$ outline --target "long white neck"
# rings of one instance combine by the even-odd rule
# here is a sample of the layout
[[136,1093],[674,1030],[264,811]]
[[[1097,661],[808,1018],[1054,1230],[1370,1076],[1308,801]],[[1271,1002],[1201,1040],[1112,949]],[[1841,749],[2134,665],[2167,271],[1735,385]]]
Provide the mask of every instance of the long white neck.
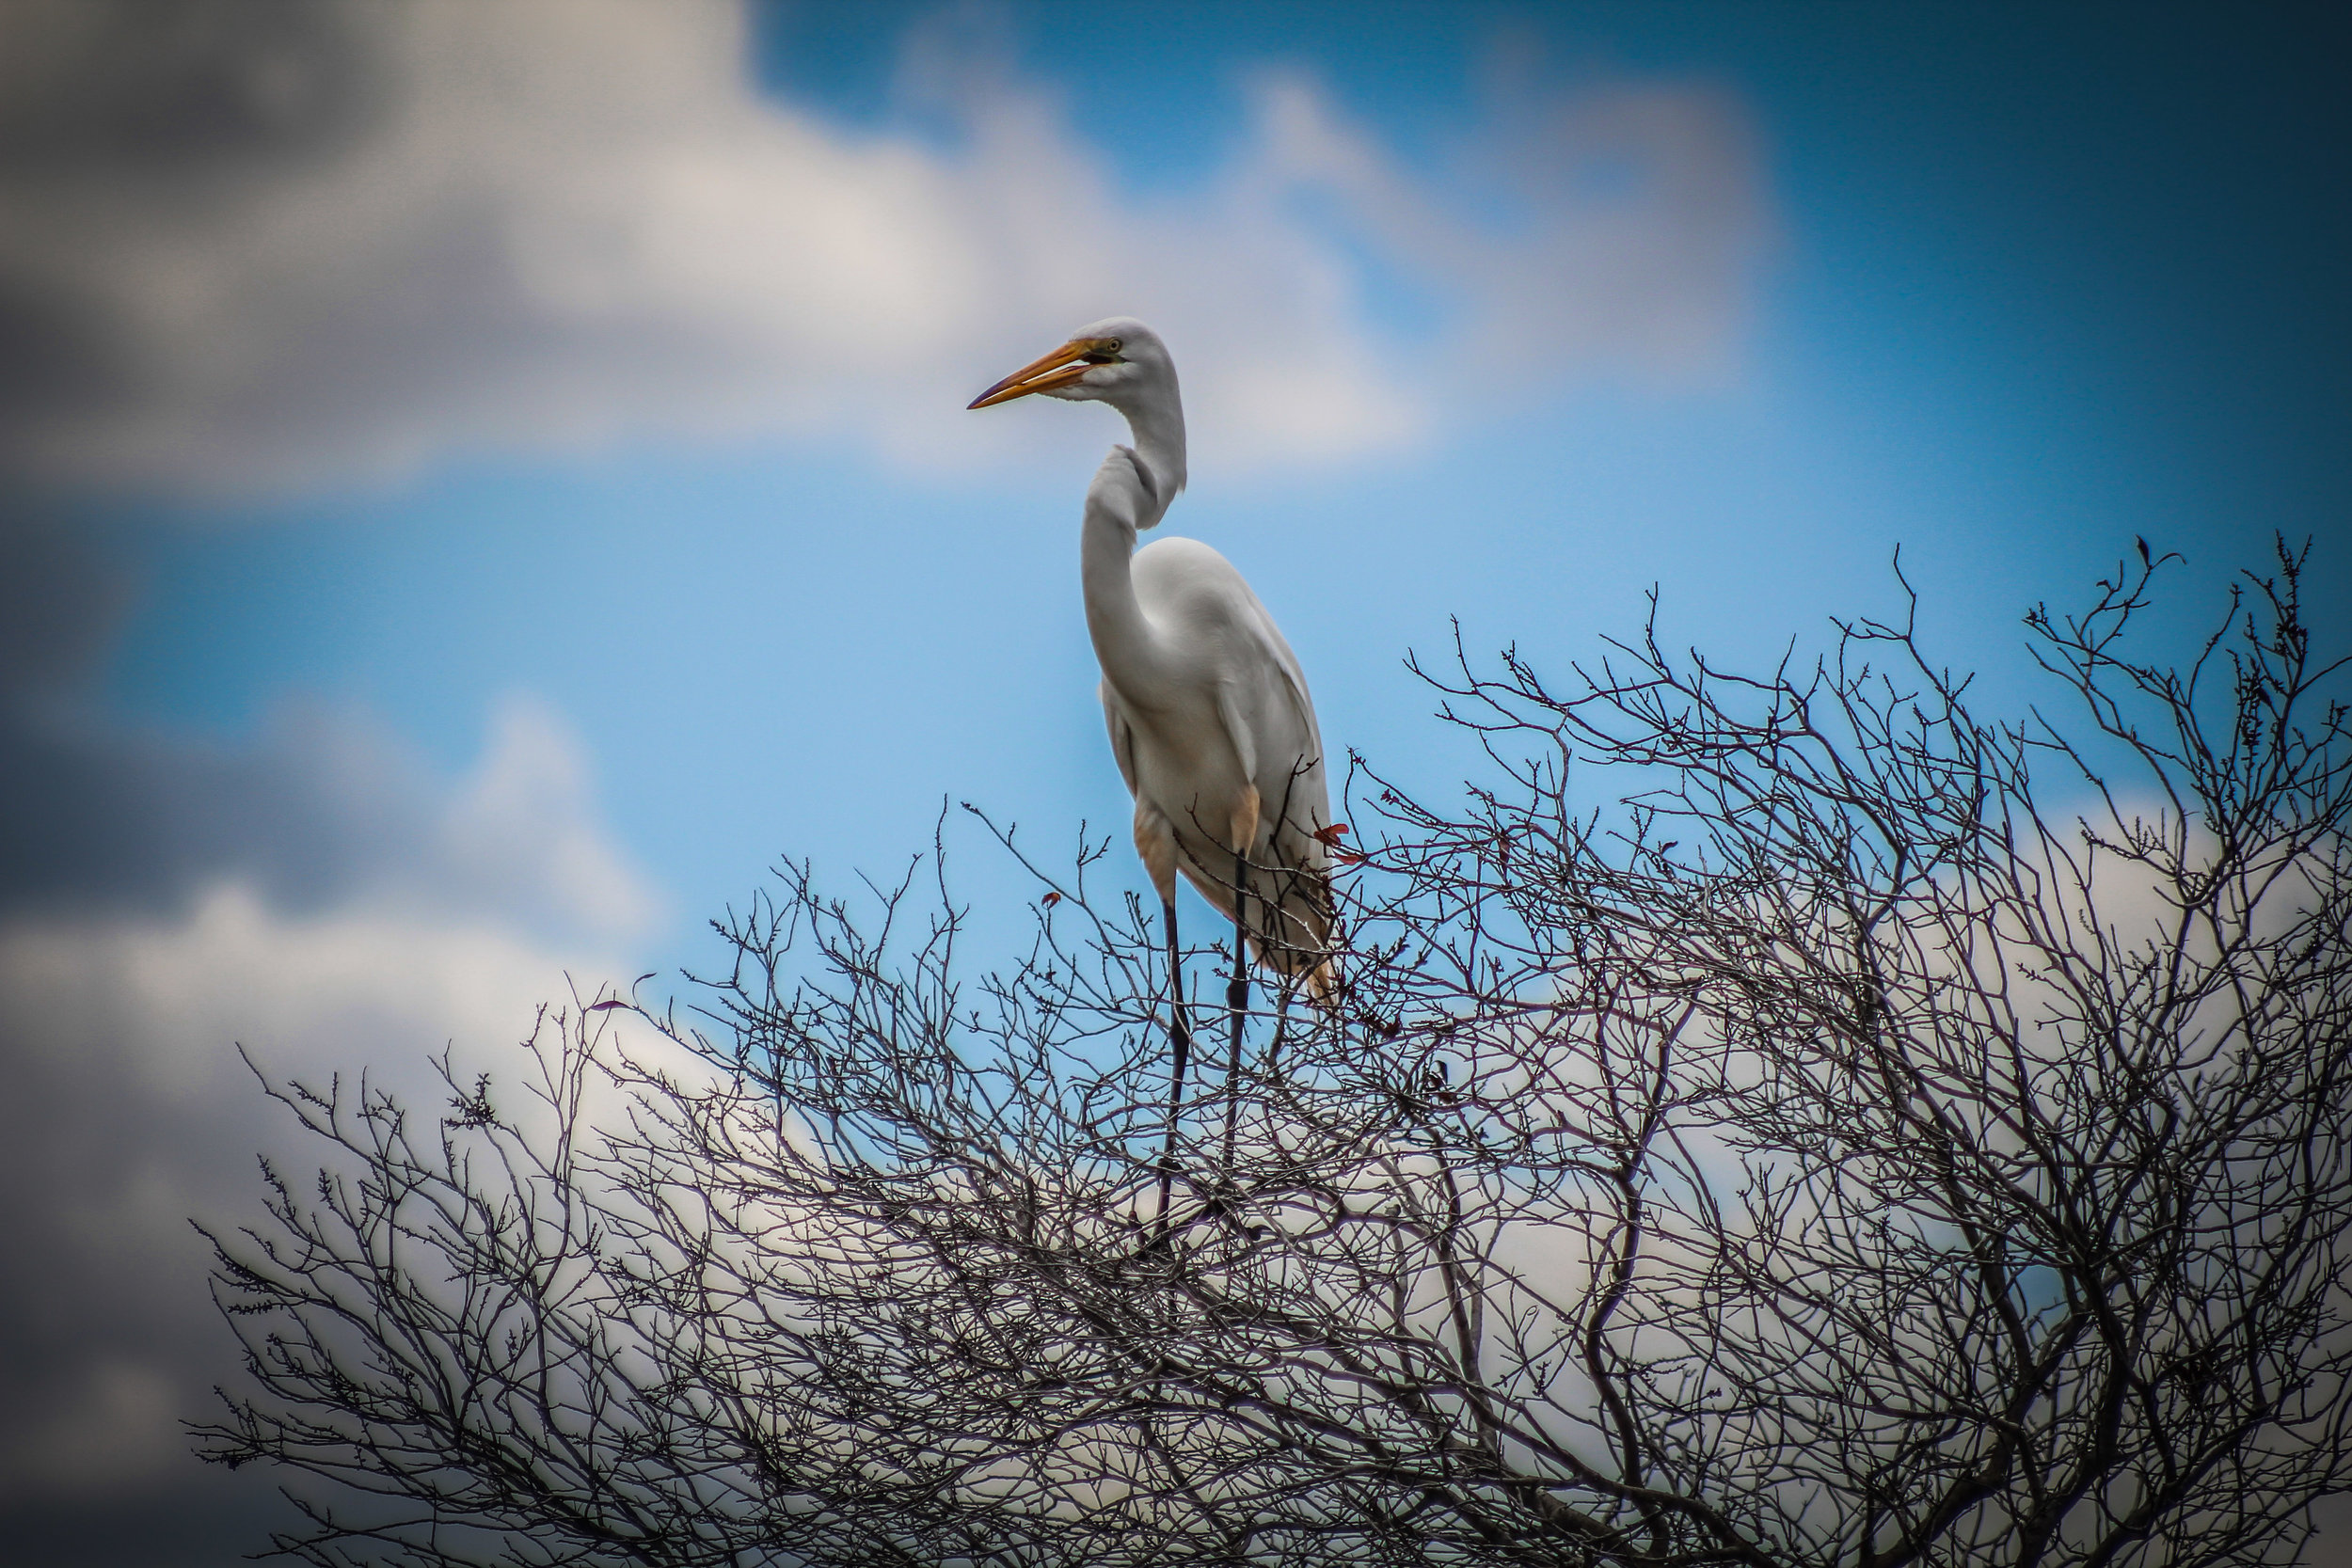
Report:
[[1082,582],[1090,636],[1105,676],[1132,701],[1147,705],[1164,677],[1166,659],[1155,627],[1142,610],[1132,582],[1131,560],[1138,531],[1157,525],[1185,481],[1185,435],[1180,397],[1171,373],[1164,385],[1114,404],[1128,420],[1134,447],[1113,449],[1098,470],[1088,493],[1082,533]]
[[1156,526],[1186,481],[1185,433],[1182,406],[1171,379],[1163,395],[1138,398],[1119,407],[1129,422],[1135,451],[1146,469],[1148,510],[1138,514],[1135,525],[1140,530]]
[[1140,470],[1149,461],[1138,451],[1118,446],[1104,459],[1089,489],[1082,526],[1081,553],[1082,585],[1089,634],[1104,675],[1132,701],[1146,702],[1165,661],[1155,628],[1142,610],[1134,587],[1131,565],[1140,517],[1164,513],[1166,503],[1156,496],[1156,484],[1146,483]]

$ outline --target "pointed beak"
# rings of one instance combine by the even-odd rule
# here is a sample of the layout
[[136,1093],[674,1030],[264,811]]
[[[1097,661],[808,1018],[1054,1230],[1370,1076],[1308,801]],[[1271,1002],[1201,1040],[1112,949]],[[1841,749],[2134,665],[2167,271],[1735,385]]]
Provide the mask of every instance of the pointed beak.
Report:
[[968,409],[977,409],[1071,384],[1080,379],[1090,366],[1088,356],[1102,351],[1094,340],[1080,340],[1067,342],[992,386],[967,405]]

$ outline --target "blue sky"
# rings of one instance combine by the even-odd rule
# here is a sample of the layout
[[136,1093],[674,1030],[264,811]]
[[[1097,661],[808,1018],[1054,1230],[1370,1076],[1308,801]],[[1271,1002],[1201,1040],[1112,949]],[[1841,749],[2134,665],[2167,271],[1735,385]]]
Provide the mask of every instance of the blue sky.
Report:
[[[1944,647],[2013,701],[2019,610],[2083,586],[2139,533],[2188,554],[2200,581],[2262,559],[2269,530],[2341,536],[2347,478],[2344,254],[2343,155],[2328,134],[2321,51],[2294,49],[2297,23],[2180,12],[1617,7],[1557,11],[1405,7],[1372,27],[1344,8],[1047,8],[946,19],[919,7],[772,13],[756,31],[758,80],[850,131],[955,144],[894,82],[913,26],[942,30],[1056,97],[1071,135],[1140,197],[1197,189],[1237,155],[1247,82],[1270,66],[1311,78],[1407,166],[1440,166],[1474,134],[1481,77],[1515,66],[1555,93],[1618,79],[1722,87],[1754,118],[1772,216],[1734,371],[1715,385],[1629,387],[1573,368],[1508,400],[1478,401],[1408,452],[1222,476],[1206,461],[1170,526],[1215,541],[1248,571],[1303,653],[1334,736],[1378,755],[1433,739],[1398,657],[1462,615],[1479,645],[1514,638],[1562,658],[1630,626],[1652,581],[1677,633],[1746,654],[1820,636],[1828,614],[1889,605],[1888,555],[1903,546]],[[629,432],[577,456],[459,452],[381,482],[191,506],[167,495],[113,513],[112,538],[140,565],[144,596],[108,675],[112,700],[139,721],[240,735],[292,693],[365,707],[452,775],[481,747],[485,713],[505,692],[536,693],[580,731],[617,838],[664,895],[658,958],[691,953],[695,925],[782,851],[841,864],[888,863],[921,841],[942,796],[970,797],[1041,829],[1124,816],[1099,743],[1070,546],[1084,463],[1069,441],[1046,456],[914,473],[834,438],[681,442]],[[1025,406],[973,418],[1067,423],[1097,444],[1117,434],[1100,411]],[[1368,288],[1365,328],[1410,338],[1414,312]],[[1042,316],[1003,324],[1025,345],[1075,324]],[[979,358],[935,369],[977,388],[1008,367]],[[2322,549],[2326,580],[2352,581],[2336,550]]]
[[[2188,556],[2174,632],[2201,624],[2277,530],[2320,540],[2309,598],[2330,622],[2352,597],[2352,166],[2342,25],[2317,8],[1710,6],[872,6],[725,9],[321,10],[191,40],[50,25],[49,95],[1,125],[0,191],[34,216],[0,256],[0,319],[40,321],[49,379],[0,386],[21,417],[0,445],[6,524],[56,576],[56,658],[31,651],[5,742],[24,835],[0,877],[0,962],[21,984],[0,1042],[40,1069],[54,1120],[136,1145],[171,1203],[102,1187],[99,1229],[127,1238],[241,1192],[255,1133],[230,1039],[315,1068],[508,1039],[561,975],[671,972],[713,955],[702,924],[787,854],[882,870],[926,845],[941,800],[972,800],[1049,846],[1128,816],[1104,741],[1075,581],[1077,499],[1116,422],[1104,410],[1025,403],[967,415],[962,401],[1090,317],[1132,309],[1167,331],[1194,419],[1193,484],[1166,525],[1223,549],[1254,582],[1304,660],[1328,738],[1440,790],[1469,765],[1400,661],[1462,621],[1473,650],[1513,641],[1555,666],[1635,629],[1653,583],[1670,640],[1748,659],[1820,644],[1831,615],[1891,611],[1899,545],[1933,642],[2000,713],[2030,699],[2018,614],[2076,594],[2144,536]],[[37,1530],[196,1495],[168,1422],[202,1391],[212,1331],[160,1285],[151,1312],[18,1314],[8,1327],[59,1369],[0,1389],[48,1451],[145,1455],[104,1483],[58,1459],[46,1501],[0,1493]],[[215,103],[175,80],[235,89],[157,152],[122,104]],[[958,884],[986,908],[1015,911],[1028,890],[975,845]],[[51,1039],[155,1089],[101,1117],[99,1079]],[[121,1293],[120,1246],[70,1268],[72,1291]],[[155,1544],[124,1537],[122,1561],[198,1561]]]

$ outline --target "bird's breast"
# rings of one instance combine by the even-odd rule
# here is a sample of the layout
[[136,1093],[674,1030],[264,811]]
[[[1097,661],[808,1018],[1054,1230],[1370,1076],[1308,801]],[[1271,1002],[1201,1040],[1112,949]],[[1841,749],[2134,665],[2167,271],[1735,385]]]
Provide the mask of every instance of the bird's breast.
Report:
[[1196,812],[1202,823],[1215,823],[1217,833],[1250,782],[1244,777],[1238,753],[1225,730],[1212,696],[1199,690],[1178,690],[1158,692],[1158,701],[1136,701],[1121,689],[1120,705],[1132,735],[1136,794],[1158,804],[1181,831]]

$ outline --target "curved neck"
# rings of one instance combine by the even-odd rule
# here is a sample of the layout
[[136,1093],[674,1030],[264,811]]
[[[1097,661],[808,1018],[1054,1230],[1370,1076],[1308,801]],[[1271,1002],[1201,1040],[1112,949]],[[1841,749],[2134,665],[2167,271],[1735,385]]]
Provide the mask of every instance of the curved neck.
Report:
[[1112,404],[1128,420],[1134,447],[1113,449],[1099,467],[1087,496],[1081,545],[1082,580],[1089,634],[1105,678],[1130,701],[1148,706],[1151,695],[1165,687],[1165,650],[1134,589],[1131,562],[1138,531],[1157,525],[1185,483],[1185,435],[1179,389],[1170,370],[1165,377],[1128,393]]
[[1166,510],[1154,494],[1140,482],[1135,467],[1140,455],[1115,448],[1103,463],[1089,492],[1082,523],[1081,577],[1089,631],[1104,675],[1131,700],[1151,689],[1160,653],[1153,626],[1142,610],[1134,586],[1130,562],[1137,536],[1136,518]]
[[1148,471],[1150,489],[1135,520],[1137,530],[1148,530],[1160,522],[1173,499],[1184,487],[1186,477],[1185,431],[1181,403],[1171,382],[1164,396],[1146,397],[1116,405],[1128,421],[1136,452]]

